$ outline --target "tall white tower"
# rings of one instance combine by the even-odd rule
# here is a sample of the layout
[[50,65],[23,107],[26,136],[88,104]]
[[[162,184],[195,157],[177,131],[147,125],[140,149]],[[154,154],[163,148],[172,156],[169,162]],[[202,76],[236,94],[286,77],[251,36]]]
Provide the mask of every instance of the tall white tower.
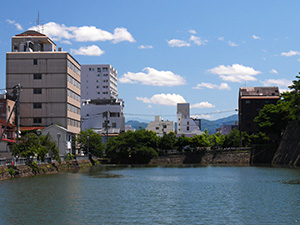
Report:
[[118,98],[117,78],[118,73],[116,69],[109,64],[99,64],[95,65],[82,65],[82,87],[81,91],[82,95],[82,108],[81,112],[82,118],[82,130],[92,128],[98,133],[119,133],[125,131],[125,120],[123,112],[124,103],[123,100]]

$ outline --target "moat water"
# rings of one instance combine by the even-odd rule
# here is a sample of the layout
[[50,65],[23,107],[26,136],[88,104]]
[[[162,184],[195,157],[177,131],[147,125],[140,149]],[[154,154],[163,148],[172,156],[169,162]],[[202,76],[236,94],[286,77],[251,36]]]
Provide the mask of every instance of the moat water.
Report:
[[220,167],[216,166],[196,167],[95,167],[88,171],[73,173],[66,173],[8,180],[0,182],[0,224],[256,224],[300,224],[300,170],[288,168],[254,167]]

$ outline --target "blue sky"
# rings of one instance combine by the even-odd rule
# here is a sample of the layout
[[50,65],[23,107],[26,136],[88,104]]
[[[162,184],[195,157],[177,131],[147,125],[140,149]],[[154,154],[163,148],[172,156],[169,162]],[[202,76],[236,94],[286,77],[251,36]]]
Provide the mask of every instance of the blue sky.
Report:
[[244,86],[279,86],[280,90],[285,90],[299,72],[300,58],[300,31],[299,27],[300,15],[300,1],[280,1],[206,0],[187,0],[183,1],[169,0],[145,0],[71,1],[67,0],[61,1],[54,0],[50,2],[28,0],[3,3],[0,10],[0,88],[5,88],[5,53],[11,50],[11,37],[37,25],[36,21],[39,13],[43,32],[50,36],[58,46],[71,53],[80,64],[111,64],[118,72],[118,87],[119,97],[124,99],[126,120],[137,117],[152,121],[155,115],[160,115],[165,119],[176,120],[176,102],[189,102],[191,106],[191,114],[203,118],[213,120],[233,114],[238,105],[238,89]]

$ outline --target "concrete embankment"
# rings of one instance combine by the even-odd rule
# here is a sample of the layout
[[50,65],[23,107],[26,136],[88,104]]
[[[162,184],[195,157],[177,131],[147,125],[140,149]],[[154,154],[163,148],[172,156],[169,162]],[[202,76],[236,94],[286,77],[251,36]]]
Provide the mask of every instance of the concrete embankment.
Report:
[[204,151],[200,151],[200,152],[181,154],[175,155],[161,156],[158,158],[154,158],[150,161],[149,165],[172,165],[193,164],[219,164],[242,165],[250,165],[251,152],[249,151],[237,152],[239,151],[209,151],[211,152]]
[[18,166],[13,165],[1,166],[0,169],[0,180],[4,180],[12,178],[25,177],[35,176],[39,175],[50,174],[54,174],[65,171],[70,170],[72,171],[91,166],[91,164],[90,160],[72,160],[68,161],[64,161],[60,163],[56,162],[54,162],[50,164],[39,164],[35,166],[34,165],[30,166],[26,165],[16,165]]

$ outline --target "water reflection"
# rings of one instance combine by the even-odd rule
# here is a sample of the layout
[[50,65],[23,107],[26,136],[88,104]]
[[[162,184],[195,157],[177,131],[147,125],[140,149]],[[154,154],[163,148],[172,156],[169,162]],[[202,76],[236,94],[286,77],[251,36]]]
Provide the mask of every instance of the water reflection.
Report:
[[77,173],[69,173],[28,178],[16,179],[0,182],[0,224],[292,224],[300,220],[300,190],[298,186],[300,179],[300,171],[295,169],[258,167],[217,167],[213,166],[199,167],[190,166],[186,167],[109,167],[97,166],[88,171]]

